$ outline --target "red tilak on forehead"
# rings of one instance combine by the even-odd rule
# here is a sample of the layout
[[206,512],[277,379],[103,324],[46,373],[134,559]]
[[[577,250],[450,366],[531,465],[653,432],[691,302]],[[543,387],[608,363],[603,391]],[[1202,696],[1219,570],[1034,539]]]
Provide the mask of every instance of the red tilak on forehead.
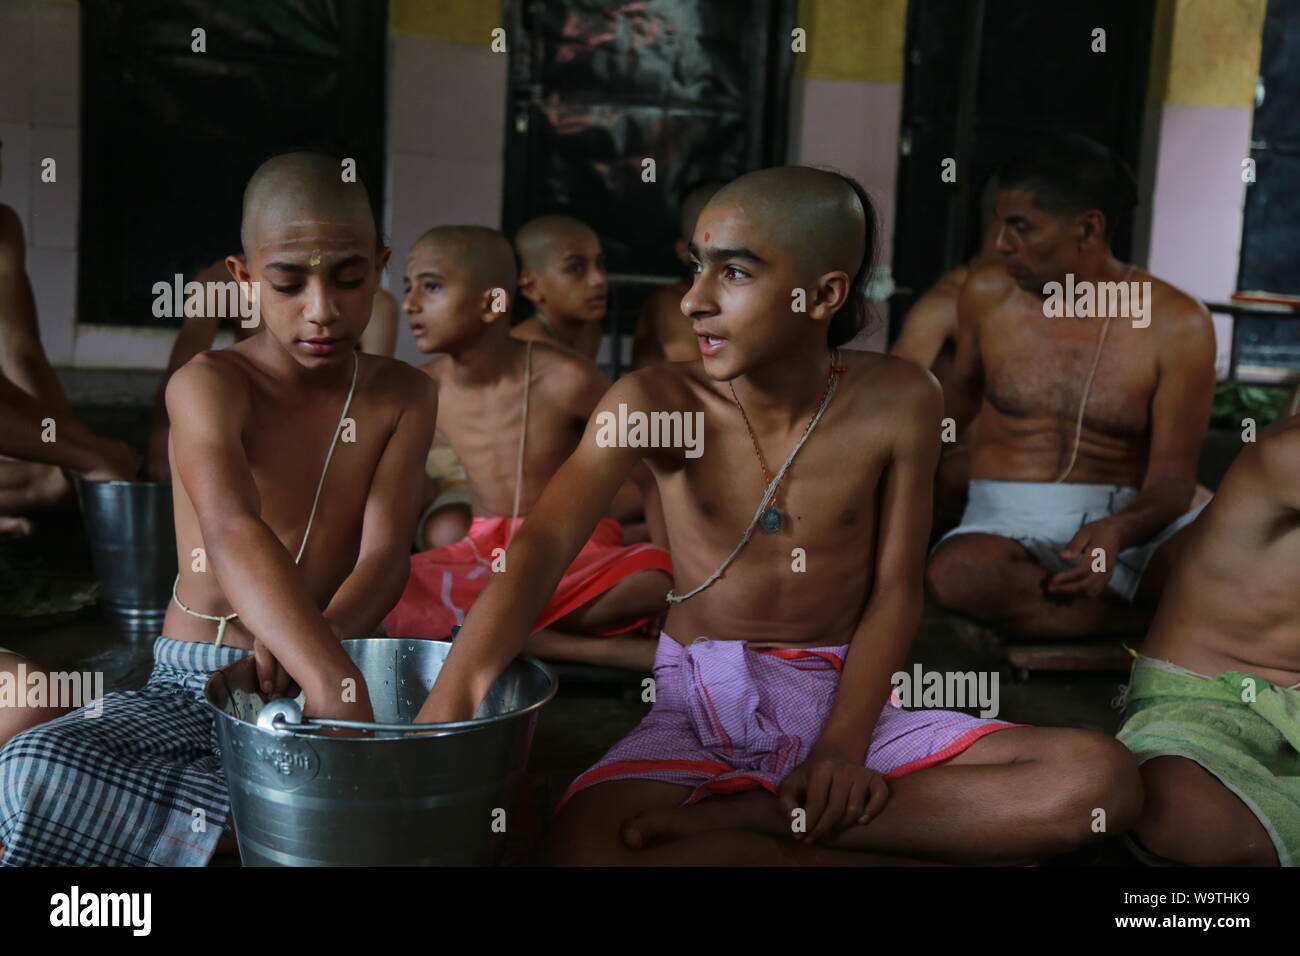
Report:
[[709,241],[710,235],[707,231],[704,236],[705,241]]

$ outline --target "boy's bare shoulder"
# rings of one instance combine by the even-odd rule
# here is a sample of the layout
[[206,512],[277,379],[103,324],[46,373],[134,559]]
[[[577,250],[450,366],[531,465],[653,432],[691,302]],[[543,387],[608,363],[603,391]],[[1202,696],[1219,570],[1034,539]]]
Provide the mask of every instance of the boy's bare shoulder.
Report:
[[927,420],[942,409],[943,399],[941,386],[930,371],[909,360],[885,353],[841,350],[841,364],[848,367],[841,379],[841,388],[847,386],[856,406],[860,406],[865,415],[889,414],[901,422]]
[[684,411],[693,410],[701,406],[704,392],[713,390],[714,385],[704,372],[702,361],[698,359],[686,362],[664,362],[651,365],[623,375],[610,390],[605,404],[616,404],[621,401],[634,408],[650,411]]
[[183,365],[168,379],[165,396],[170,415],[175,422],[178,408],[199,414],[205,408],[225,415],[246,412],[250,404],[253,385],[245,359],[235,355],[238,345],[227,349],[200,352]]

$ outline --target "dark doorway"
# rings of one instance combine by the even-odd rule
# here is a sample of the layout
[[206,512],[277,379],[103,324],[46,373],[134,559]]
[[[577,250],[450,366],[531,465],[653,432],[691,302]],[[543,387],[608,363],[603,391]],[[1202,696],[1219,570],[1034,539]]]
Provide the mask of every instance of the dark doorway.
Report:
[[1263,34],[1257,103],[1253,118],[1250,156],[1255,162],[1255,181],[1246,191],[1238,289],[1300,295],[1300,271],[1296,265],[1300,255],[1300,185],[1300,4],[1269,0]]
[[[678,230],[680,192],[700,179],[729,179],[745,171],[784,161],[795,6],[793,0],[653,0],[632,4],[612,4],[605,0],[506,0],[510,63],[503,227],[509,236],[525,221],[542,213],[568,213],[590,224],[601,237],[611,273],[668,274],[681,271],[671,249]],[[610,320],[638,304],[612,298]],[[644,159],[655,160],[655,182],[643,181]]]
[[[187,275],[238,248],[242,188],[258,162],[281,148],[314,145],[357,159],[358,174],[367,184],[376,210],[382,210],[387,0],[228,0],[217,6],[206,0],[82,0],[83,102],[79,322],[133,325],[171,325],[179,320],[153,317],[153,283]],[[195,28],[204,29],[205,53],[193,50]]]
[[[1117,151],[1137,172],[1155,11],[1154,0],[936,0],[912,0],[908,5],[903,105],[893,265],[894,282],[905,291],[892,299],[891,340],[912,302],[941,275],[969,257],[978,245],[980,191],[995,166],[1044,130],[1067,130],[1085,134]],[[1126,257],[1131,250],[1131,223],[1116,235],[1115,254]],[[944,183],[940,175],[944,158],[956,159],[957,182]],[[1092,52],[1094,29],[1105,30],[1106,53]]]

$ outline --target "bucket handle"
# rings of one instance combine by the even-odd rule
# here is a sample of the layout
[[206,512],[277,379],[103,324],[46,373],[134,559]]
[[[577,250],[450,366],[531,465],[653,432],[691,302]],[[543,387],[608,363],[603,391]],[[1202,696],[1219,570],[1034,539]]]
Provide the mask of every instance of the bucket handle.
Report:
[[280,698],[266,704],[259,713],[256,722],[259,729],[278,735],[293,733],[315,733],[326,728],[332,728],[440,736],[480,722],[468,721],[439,724],[412,724],[367,722],[343,719],[304,717],[297,702],[288,698]]
[[461,724],[440,725],[430,724],[405,724],[369,722],[341,719],[303,717],[299,722],[289,722],[280,714],[276,714],[269,720],[271,732],[282,732],[314,733],[326,728],[429,734],[445,733]]

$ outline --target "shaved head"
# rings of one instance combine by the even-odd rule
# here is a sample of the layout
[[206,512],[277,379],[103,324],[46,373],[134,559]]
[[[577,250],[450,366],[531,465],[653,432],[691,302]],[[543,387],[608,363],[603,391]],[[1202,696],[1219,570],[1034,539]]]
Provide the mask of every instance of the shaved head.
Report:
[[770,243],[792,252],[803,267],[818,272],[842,270],[852,279],[858,273],[867,250],[865,210],[856,189],[840,174],[809,167],[794,166],[763,169],[742,176],[722,188],[713,196],[708,205],[731,205],[739,208],[752,223],[760,228]]
[[681,199],[680,234],[689,242],[693,234],[696,222],[700,213],[711,198],[725,184],[719,180],[708,180],[697,184],[688,189]]
[[487,227],[468,225],[434,227],[426,232],[413,245],[435,247],[451,255],[469,274],[474,285],[479,289],[502,288],[511,293],[515,290],[517,279],[515,254],[509,242],[501,232]]
[[[867,312],[864,290],[875,253],[876,218],[872,204],[862,187],[850,178],[836,172],[804,166],[767,168],[746,174],[719,189],[705,205],[710,217],[715,212],[737,215],[747,229],[754,230],[763,243],[792,255],[800,271],[811,277],[839,271],[849,276],[849,295],[828,324],[828,343],[837,346],[852,339],[866,322]],[[707,233],[694,243],[703,249],[710,245]]]
[[269,237],[282,234],[287,228],[322,224],[354,224],[365,231],[368,243],[379,246],[378,236],[367,190],[361,182],[343,182],[340,158],[316,152],[292,152],[273,157],[259,166],[250,179],[244,192],[241,228],[241,239],[245,255],[251,254],[267,242]]
[[524,224],[517,232],[515,244],[522,266],[535,272],[543,270],[556,241],[578,235],[595,235],[594,230],[576,218],[557,214],[537,217]]

